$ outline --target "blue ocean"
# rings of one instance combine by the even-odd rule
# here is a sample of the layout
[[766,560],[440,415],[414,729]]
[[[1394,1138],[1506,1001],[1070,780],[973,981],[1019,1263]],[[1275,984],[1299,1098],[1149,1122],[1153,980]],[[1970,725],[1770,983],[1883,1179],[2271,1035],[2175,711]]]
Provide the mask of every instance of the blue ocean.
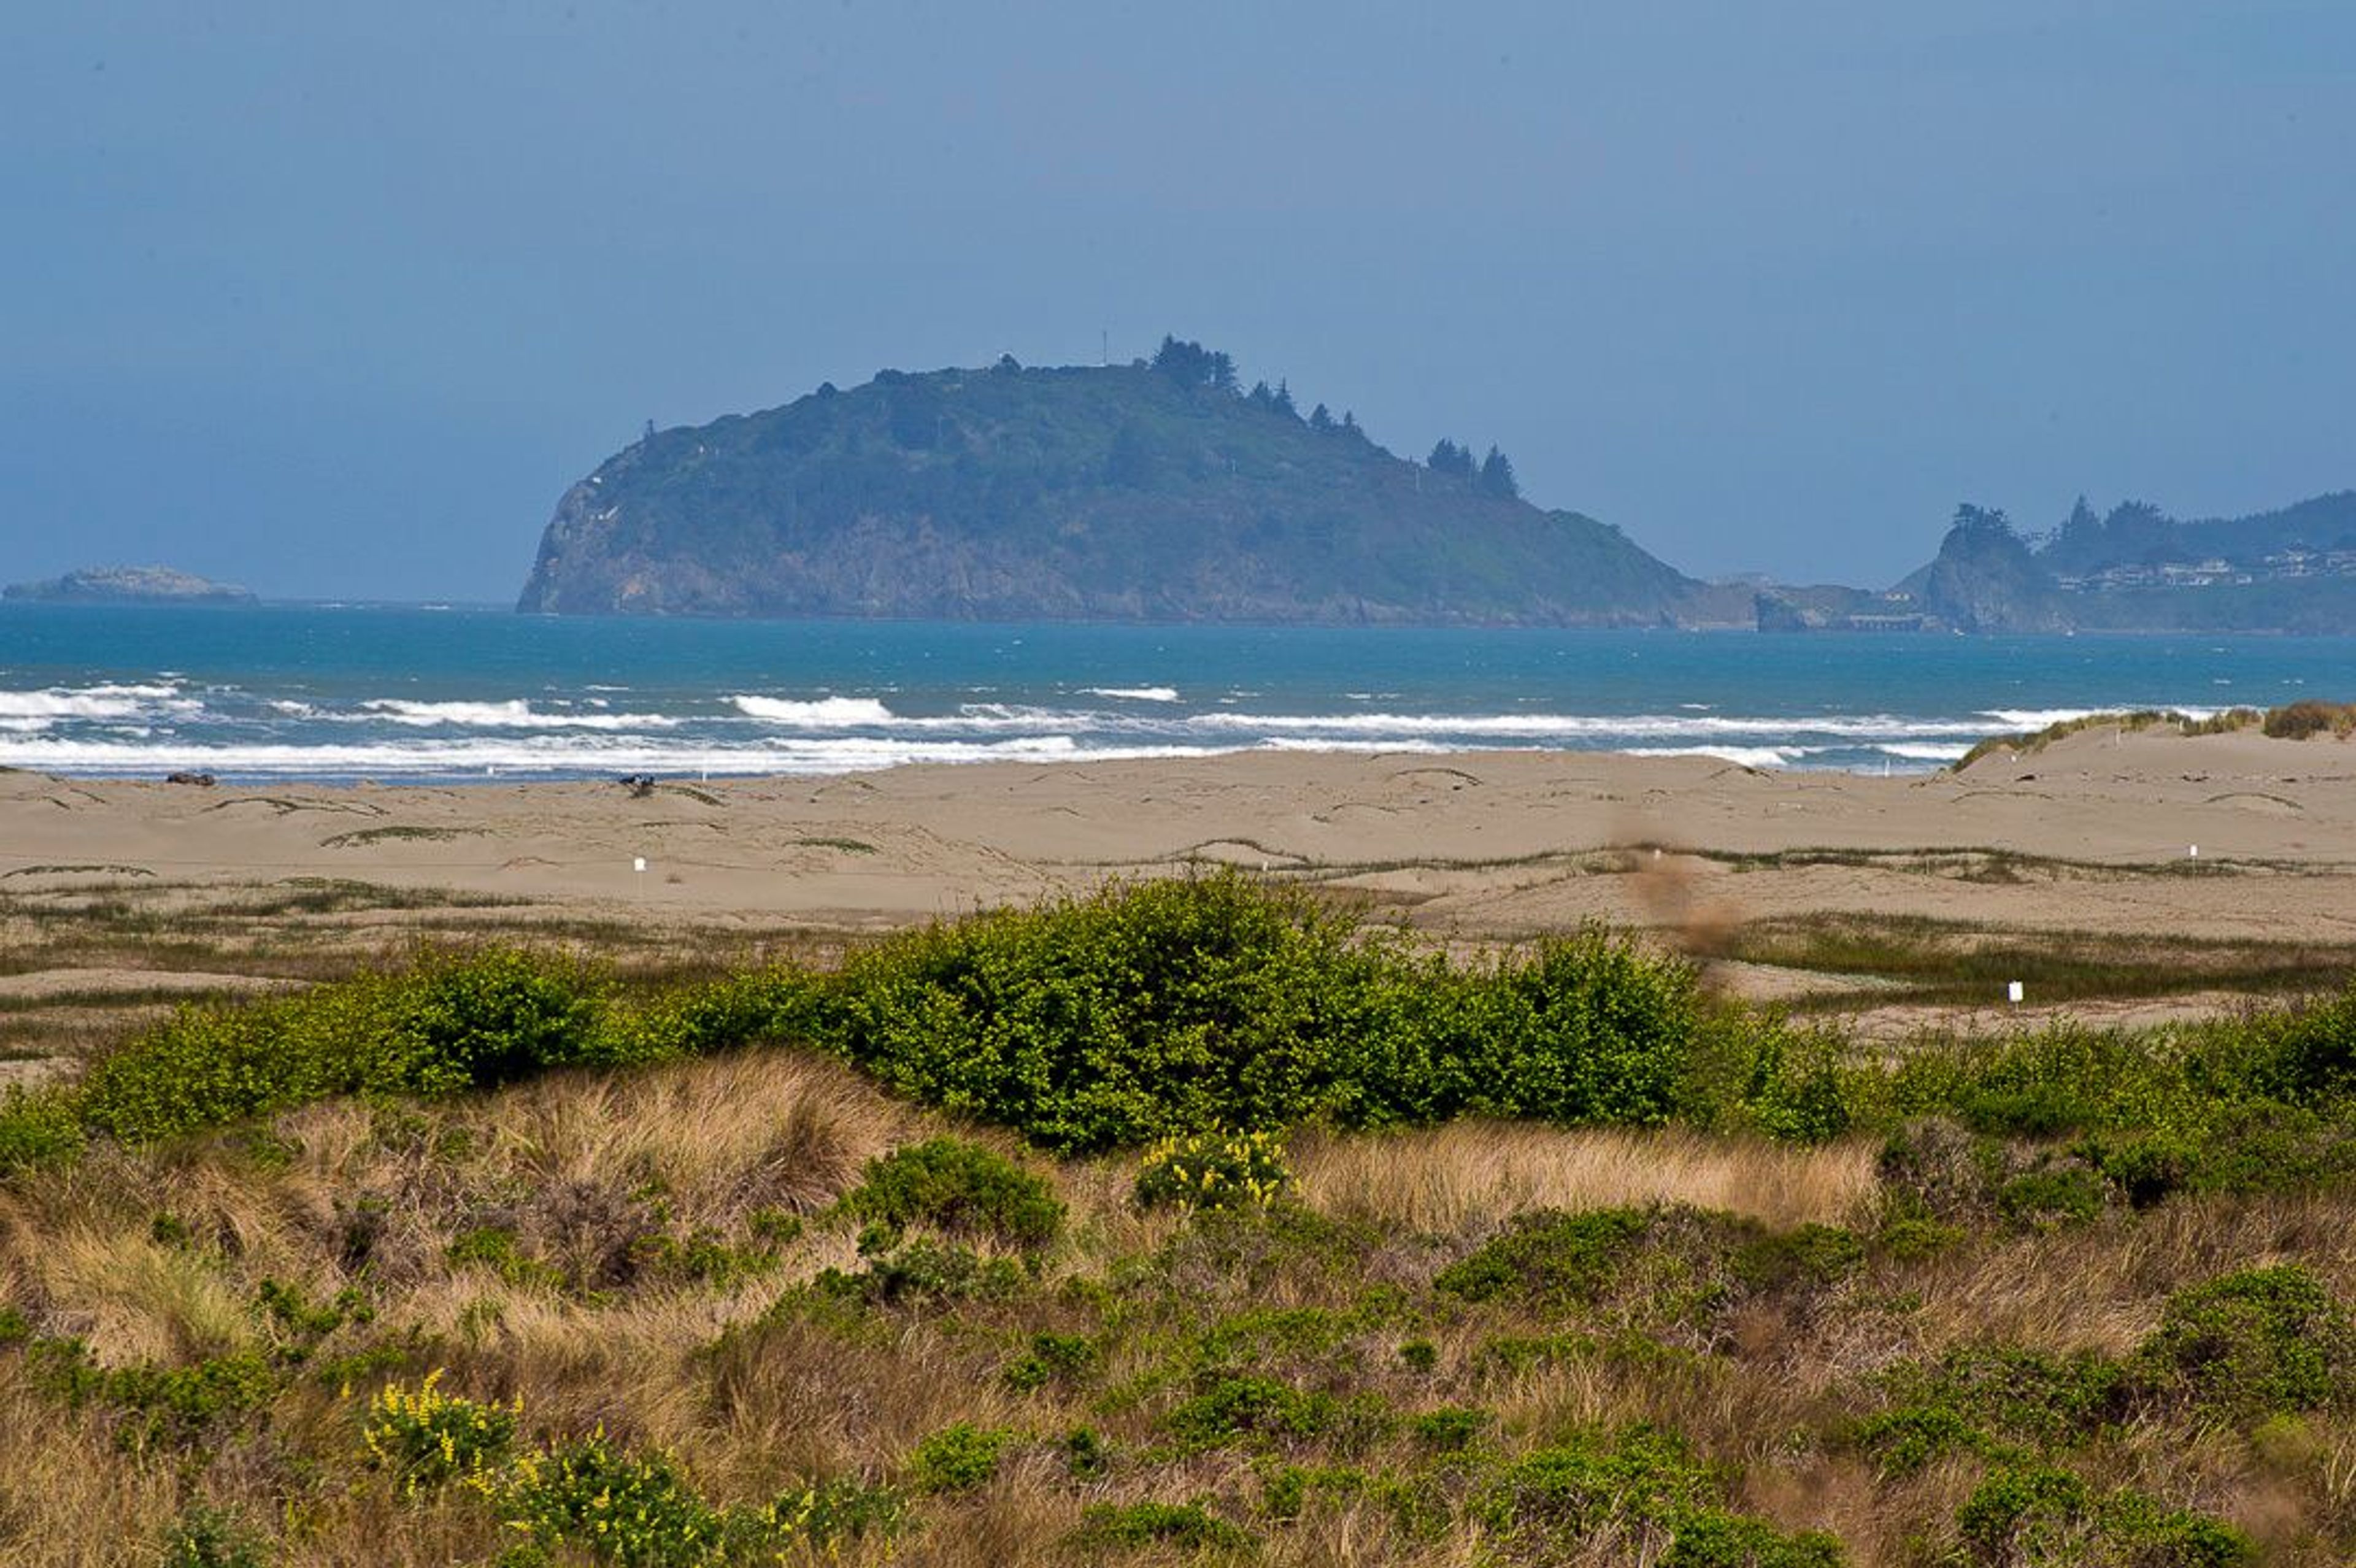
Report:
[[220,609],[0,605],[0,764],[77,776],[145,776],[197,768],[230,779],[468,781],[492,777],[827,773],[907,763],[1194,755],[1249,749],[1337,749],[1439,752],[1472,749],[1608,750],[1723,757],[1755,766],[1903,772],[1938,768],[1981,737],[2101,709],[2158,707],[2201,714],[2233,706],[2356,698],[2356,638],[2041,637],[832,622],[782,623],[524,617],[494,608],[305,605]]

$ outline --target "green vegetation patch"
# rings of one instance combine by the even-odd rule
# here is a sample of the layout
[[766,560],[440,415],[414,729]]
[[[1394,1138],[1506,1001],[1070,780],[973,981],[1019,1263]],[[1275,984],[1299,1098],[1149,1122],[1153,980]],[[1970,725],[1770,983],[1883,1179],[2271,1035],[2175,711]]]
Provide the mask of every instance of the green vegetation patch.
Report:
[[1494,1534],[1541,1558],[1573,1552],[1608,1530],[1628,1526],[1649,1527],[1666,1538],[1660,1562],[1679,1568],[1836,1568],[1844,1559],[1837,1541],[1818,1531],[1784,1534],[1767,1522],[1725,1510],[1723,1477],[1673,1434],[1637,1424],[1615,1431],[1592,1430],[1528,1454],[1503,1468],[1470,1502],[1472,1515]]
[[920,1222],[957,1234],[993,1240],[1033,1250],[1052,1243],[1064,1226],[1065,1208],[1044,1179],[985,1146],[945,1136],[898,1149],[868,1163],[860,1183],[841,1200],[845,1211],[860,1219],[895,1229]]

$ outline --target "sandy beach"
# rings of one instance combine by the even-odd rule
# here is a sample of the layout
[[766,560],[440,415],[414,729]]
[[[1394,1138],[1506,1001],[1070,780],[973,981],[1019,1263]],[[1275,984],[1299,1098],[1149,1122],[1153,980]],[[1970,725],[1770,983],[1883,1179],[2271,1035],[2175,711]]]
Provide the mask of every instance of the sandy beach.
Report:
[[[318,877],[497,895],[644,917],[734,915],[861,927],[905,923],[1210,859],[1310,879],[1411,909],[1416,923],[1480,936],[1516,936],[1593,916],[1645,926],[1686,919],[1707,905],[1735,920],[1830,910],[1924,915],[1997,925],[2204,935],[2356,939],[2356,745],[2236,734],[2190,738],[2095,728],[2027,755],[1996,754],[1963,772],[1890,778],[1824,772],[1764,772],[1711,759],[1527,752],[1440,755],[1256,752],[1167,762],[922,766],[835,777],[659,782],[648,792],[610,783],[209,787],[0,773],[0,880],[13,890],[123,878],[200,888]],[[1676,898],[1643,875],[1656,867],[1677,874]]]
[[1592,919],[1687,933],[1832,915],[1931,921],[1976,930],[2356,946],[2356,745],[2237,733],[2193,738],[2094,728],[2022,756],[1998,752],[1959,773],[1893,777],[1755,770],[1708,758],[1529,752],[1437,755],[1259,752],[1181,761],[906,767],[862,775],[662,782],[645,791],[615,783],[210,787],[0,774],[0,891],[20,898],[100,884],[198,901],[231,889],[324,880],[528,903],[614,921],[876,930],[1215,860],[1318,885],[1433,933],[1473,940],[1519,938]]

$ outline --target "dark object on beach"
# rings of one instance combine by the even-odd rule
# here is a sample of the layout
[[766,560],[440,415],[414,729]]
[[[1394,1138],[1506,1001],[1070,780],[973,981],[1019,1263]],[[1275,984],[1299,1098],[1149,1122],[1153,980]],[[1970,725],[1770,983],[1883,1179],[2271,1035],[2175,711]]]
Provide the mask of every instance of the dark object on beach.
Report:
[[216,784],[215,776],[209,772],[177,771],[167,774],[165,781],[168,784],[189,785],[211,787]]
[[630,789],[632,796],[642,799],[651,795],[656,784],[655,778],[649,774],[639,773],[621,776],[618,782]]

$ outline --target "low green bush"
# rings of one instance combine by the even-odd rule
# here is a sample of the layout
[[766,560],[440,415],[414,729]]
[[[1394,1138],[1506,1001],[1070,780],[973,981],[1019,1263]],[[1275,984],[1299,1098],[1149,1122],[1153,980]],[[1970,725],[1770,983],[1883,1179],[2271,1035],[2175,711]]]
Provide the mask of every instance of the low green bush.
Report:
[[564,956],[491,948],[469,953],[431,953],[400,974],[368,974],[292,997],[242,1004],[189,1007],[93,1063],[80,1087],[78,1112],[86,1127],[126,1142],[149,1142],[276,1111],[334,1094],[367,1092],[440,1093],[495,1085],[556,1066],[612,1062],[598,1025],[609,1002],[602,974]]
[[1042,1331],[1032,1334],[1027,1351],[1008,1363],[1000,1375],[1008,1387],[1017,1392],[1031,1392],[1053,1384],[1071,1385],[1079,1381],[1096,1366],[1098,1358],[1096,1345],[1085,1336]]
[[250,1351],[201,1360],[187,1365],[101,1366],[84,1342],[76,1339],[35,1339],[27,1343],[26,1352],[35,1385],[73,1407],[96,1407],[110,1413],[117,1445],[128,1452],[193,1451],[217,1439],[222,1431],[265,1410],[282,1388],[282,1376],[264,1356]]
[[615,1568],[699,1568],[722,1561],[730,1522],[695,1490],[683,1470],[666,1455],[631,1453],[599,1432],[517,1459],[496,1491],[509,1529],[552,1549],[569,1546]]
[[1891,1474],[1909,1474],[1950,1453],[1969,1452],[1997,1458],[2076,1446],[2126,1420],[2136,1396],[2134,1381],[2122,1364],[2094,1352],[2081,1352],[2064,1356],[2008,1345],[1970,1345],[1953,1349],[1934,1361],[1902,1363],[1879,1379],[1890,1403],[1858,1423],[1851,1435]]
[[996,1476],[1001,1456],[1019,1437],[1012,1429],[979,1427],[960,1421],[936,1431],[921,1439],[910,1455],[908,1467],[910,1482],[920,1491],[937,1494],[969,1492],[987,1484]]
[[85,1140],[81,1121],[81,1095],[71,1088],[53,1087],[33,1090],[12,1085],[0,1090],[0,1179],[18,1171],[70,1162],[80,1150]]
[[709,1055],[765,1041],[792,1041],[805,1037],[821,982],[817,976],[789,965],[772,965],[673,990],[633,1008],[610,1008],[600,1020],[598,1054],[617,1062]]
[[2103,1211],[2107,1187],[2096,1172],[2076,1167],[2029,1170],[2008,1179],[1998,1188],[1996,1197],[1997,1210],[2008,1219],[2024,1226],[2039,1227],[2091,1221]]
[[1252,1537],[1243,1529],[1215,1517],[1199,1501],[1183,1504],[1142,1501],[1126,1504],[1092,1504],[1084,1509],[1076,1539],[1081,1546],[1133,1548],[1163,1544],[1192,1552],[1241,1552],[1253,1545]]
[[1513,1299],[1547,1307],[1592,1302],[1620,1272],[1626,1253],[1650,1227],[1650,1214],[1638,1209],[1606,1209],[1570,1213],[1551,1210],[1528,1211],[1513,1217],[1501,1233],[1467,1256],[1441,1270],[1433,1279],[1436,1289],[1472,1302]]
[[1066,1210],[1045,1180],[987,1147],[952,1136],[941,1136],[894,1150],[868,1162],[859,1185],[842,1199],[843,1210],[857,1218],[896,1229],[919,1221],[956,1234],[993,1239],[1033,1250],[1051,1244],[1062,1229]]
[[1843,1558],[1838,1541],[1821,1531],[1787,1534],[1768,1522],[1726,1510],[1723,1478],[1673,1434],[1640,1424],[1614,1432],[1590,1431],[1526,1455],[1502,1468],[1472,1496],[1467,1506],[1475,1520],[1506,1542],[1525,1542],[1546,1552],[1546,1560],[1569,1560],[1581,1542],[1610,1528],[1637,1525],[1665,1538],[1655,1561],[1672,1568],[1837,1568]]
[[2356,1320],[2317,1275],[2302,1265],[2286,1264],[2235,1272],[2177,1293],[2167,1303],[2159,1323],[2136,1351],[2131,1366],[2139,1383],[2153,1399],[2253,1424],[2271,1415],[2356,1403]]
[[505,1405],[444,1392],[438,1386],[444,1371],[437,1368],[414,1387],[389,1382],[371,1398],[361,1427],[362,1446],[371,1463],[391,1470],[403,1494],[412,1495],[482,1475],[504,1462],[517,1430],[520,1401]]
[[1173,1206],[1201,1211],[1265,1206],[1281,1198],[1290,1189],[1291,1176],[1283,1156],[1282,1138],[1269,1132],[1231,1134],[1214,1131],[1164,1140],[1150,1148],[1141,1160],[1133,1195],[1141,1208]]
[[1025,1272],[1010,1258],[985,1258],[962,1246],[921,1237],[900,1243],[887,1232],[873,1232],[862,1238],[865,1266],[855,1274],[831,1268],[821,1271],[810,1286],[825,1296],[873,1306],[894,1307],[958,1300],[998,1300],[1016,1295],[1027,1281]]
[[811,1038],[922,1101],[1010,1127],[1060,1153],[1091,1152],[1215,1129],[1266,1130],[1323,1116],[1353,1127],[1430,1122],[1469,1112],[1577,1123],[1661,1123],[1685,1108],[1703,1017],[1691,968],[1590,928],[1487,965],[1461,968],[1396,939],[1376,938],[1297,894],[1226,874],[1125,886],[1033,911],[1003,911],[897,936],[854,955],[809,1008]]
[[159,1568],[266,1568],[271,1555],[260,1536],[230,1512],[198,1504],[182,1512],[166,1534]]
[[2047,1467],[2006,1465],[1990,1471],[1955,1512],[1957,1530],[1972,1562],[1984,1564],[2117,1563],[2161,1568],[2238,1568],[2255,1560],[2254,1547],[2239,1531],[2191,1511],[2170,1509],[2132,1488],[2099,1495],[2082,1478],[2065,1470]]
[[1310,1440],[1328,1434],[1344,1417],[1342,1402],[1326,1392],[1299,1389],[1269,1377],[1213,1374],[1201,1379],[1198,1392],[1173,1408],[1165,1418],[1164,1426],[1185,1449],[1205,1449],[1237,1442],[1293,1442]]
[[2252,1027],[2265,1039],[2268,1086],[2289,1102],[2311,1107],[2356,1098],[2356,982],[2352,982],[2338,997],[2260,1019]]
[[1643,1209],[1610,1209],[1570,1213],[1541,1209],[1518,1215],[1483,1246],[1439,1272],[1433,1285],[1441,1292],[1472,1302],[1505,1301],[1555,1313],[1581,1307],[1630,1329],[1706,1341],[1730,1310],[1743,1301],[1773,1296],[1794,1302],[1830,1289],[1864,1265],[1862,1241],[1837,1227],[1808,1226],[1780,1235],[1739,1216],[1678,1205]]

